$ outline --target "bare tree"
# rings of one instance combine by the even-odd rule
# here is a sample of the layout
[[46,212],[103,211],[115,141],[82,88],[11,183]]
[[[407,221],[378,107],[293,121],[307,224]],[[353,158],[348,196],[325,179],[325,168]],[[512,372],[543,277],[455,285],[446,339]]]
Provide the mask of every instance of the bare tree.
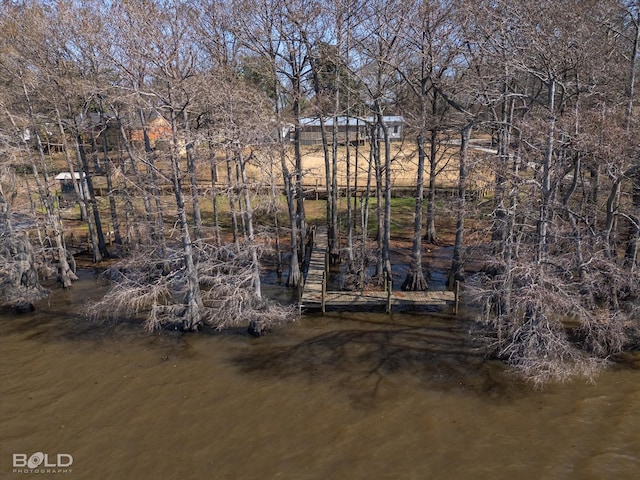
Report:
[[[412,7],[402,33],[402,43],[407,46],[407,53],[396,66],[411,94],[408,104],[417,100],[418,107],[415,116],[416,141],[418,156],[412,255],[411,263],[402,288],[406,290],[424,290],[428,287],[422,270],[422,243],[424,184],[424,171],[427,158],[429,166],[429,190],[424,241],[428,243],[435,243],[437,239],[435,224],[435,202],[436,180],[444,162],[443,156],[439,154],[438,137],[439,131],[444,128],[443,122],[447,109],[447,104],[437,91],[444,79],[452,74],[452,68],[459,54],[456,38],[456,25],[452,4],[448,2],[416,2]],[[426,147],[428,133],[430,138],[430,147],[428,153]]]
[[[156,250],[150,250],[142,263],[139,256],[123,260],[106,273],[114,285],[104,298],[89,307],[89,313],[93,319],[104,321],[112,321],[124,318],[140,318],[147,330],[156,330],[171,326],[185,328],[183,320],[187,303],[188,281],[184,276],[183,259],[183,249],[176,250],[169,248],[166,256],[158,257]],[[253,322],[256,333],[262,333],[270,328],[295,319],[296,313],[293,307],[280,306],[255,295],[254,276],[254,256],[251,249],[242,244],[239,252],[234,245],[215,245],[199,243],[193,247],[198,280],[207,288],[201,292],[202,306],[200,310],[201,321],[205,325],[218,329],[245,327]]]
[[[301,189],[302,161],[300,146],[300,124],[303,81],[308,64],[308,59],[305,52],[300,50],[303,45],[300,39],[294,35],[287,13],[269,2],[240,2],[235,5],[234,16],[237,24],[234,28],[243,47],[257,57],[258,61],[253,66],[253,70],[260,78],[261,87],[269,93],[273,103],[278,148],[290,226],[290,241],[289,270],[287,278],[287,286],[296,287],[303,281],[299,262],[302,257],[303,233],[301,228],[304,223],[304,200]],[[287,106],[291,114],[294,136],[293,140],[294,156],[293,163],[289,162],[286,144],[288,140],[283,133],[287,124],[286,112]]]
[[[398,82],[396,71],[387,61],[397,55],[400,44],[399,38],[405,6],[403,2],[373,2],[363,10],[362,34],[354,38],[355,47],[362,59],[359,71],[360,80],[367,91],[370,111],[373,115],[371,142],[376,176],[378,231],[378,260],[376,270],[376,276],[381,283],[385,275],[391,275],[390,248],[391,218],[391,168],[392,156],[388,129],[384,117],[392,101],[393,91]],[[380,204],[384,198],[384,205]]]
[[[37,271],[38,262],[28,237],[25,233],[14,230],[10,218],[11,205],[17,196],[16,181],[13,165],[3,162],[0,166],[0,307],[11,307],[19,311],[33,310],[33,302],[43,298],[49,293],[40,284]],[[3,138],[0,142],[0,151],[10,146],[9,138]]]
[[[479,284],[477,298],[485,306],[483,318],[496,334],[495,352],[514,365],[536,385],[551,380],[563,380],[577,373],[591,377],[604,363],[604,358],[621,350],[629,341],[630,333],[638,328],[633,300],[638,294],[637,277],[625,273],[618,258],[615,220],[620,214],[619,196],[629,174],[636,170],[624,159],[631,145],[624,135],[625,103],[612,103],[612,91],[616,82],[592,64],[591,58],[616,58],[616,45],[607,34],[606,22],[601,21],[601,10],[586,4],[583,9],[565,9],[548,1],[534,6],[522,3],[505,4],[501,10],[519,22],[516,28],[503,29],[504,24],[491,19],[496,41],[496,64],[505,75],[502,81],[503,95],[499,100],[502,138],[498,148],[497,186],[503,193],[495,219],[498,245],[496,258]],[[584,176],[585,159],[596,159],[609,174],[607,195],[586,193],[590,187]],[[604,210],[605,222],[598,229],[587,212],[594,207]],[[603,105],[619,114],[605,121],[598,111]],[[517,92],[522,92],[524,109],[516,123]],[[518,173],[520,162],[533,170],[530,180]],[[564,319],[571,319],[579,325],[571,338]],[[513,146],[511,134],[518,131],[516,151],[521,160],[508,152]],[[528,205],[520,201],[524,191],[535,203]],[[577,41],[582,46],[578,54],[574,47]],[[512,52],[507,58],[505,48]]]
[[[637,117],[634,113],[635,87],[640,54],[640,3],[637,1],[630,2],[625,6],[630,19],[631,29],[631,52],[629,56],[629,67],[628,96],[626,122],[626,131],[630,133],[633,125],[637,128],[638,123]],[[640,171],[636,166],[636,169],[630,176],[633,185],[632,190],[632,197],[633,211],[628,217],[629,228],[628,233],[628,240],[625,255],[625,263],[632,270],[637,267],[638,257],[638,249],[640,242]]]

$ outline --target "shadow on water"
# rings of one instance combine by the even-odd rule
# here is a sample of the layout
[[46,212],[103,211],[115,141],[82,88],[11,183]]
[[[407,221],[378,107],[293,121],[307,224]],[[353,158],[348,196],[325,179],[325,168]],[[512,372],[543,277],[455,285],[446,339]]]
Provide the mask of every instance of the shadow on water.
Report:
[[464,395],[469,394],[504,400],[519,396],[528,388],[507,374],[501,363],[487,360],[483,355],[480,345],[474,343],[468,332],[469,324],[454,321],[448,316],[415,317],[407,315],[351,314],[309,318],[307,322],[319,321],[324,324],[321,332],[294,344],[284,345],[261,345],[259,352],[237,355],[232,362],[248,374],[281,378],[296,377],[309,381],[327,383],[348,393],[355,405],[370,407],[390,389],[401,383],[410,382],[421,388]]
[[[100,349],[113,353],[130,349],[147,349],[158,352],[158,359],[177,358],[188,358],[194,355],[191,347],[195,336],[208,338],[215,337],[235,338],[244,343],[251,338],[246,327],[230,329],[222,332],[206,327],[203,331],[196,335],[183,332],[174,326],[168,326],[157,333],[143,330],[143,320],[134,318],[121,318],[117,320],[101,322],[91,320],[86,313],[86,309],[92,301],[100,299],[108,289],[108,282],[101,277],[101,271],[90,269],[81,269],[77,272],[79,279],[69,290],[63,290],[54,281],[44,286],[52,292],[49,297],[35,304],[35,311],[19,314],[12,309],[0,309],[0,329],[3,335],[14,336],[18,339],[43,343],[58,342],[67,342],[75,348]],[[267,294],[285,303],[288,299],[282,294],[283,288],[277,285],[266,284]]]
[[117,354],[137,349],[148,350],[157,353],[157,360],[163,361],[169,358],[188,358],[192,356],[187,336],[181,332],[167,329],[159,333],[146,332],[139,321],[122,319],[121,321],[100,323],[89,320],[84,314],[53,309],[39,309],[32,314],[0,316],[0,325],[4,334],[16,336],[25,341],[36,341],[42,343],[67,343],[72,350],[100,350],[110,354]]
[[91,270],[78,270],[79,281],[70,289],[63,290],[54,284],[46,285],[51,291],[50,298],[37,303],[33,312],[17,314],[12,310],[0,310],[0,327],[4,335],[14,335],[22,340],[44,342],[67,342],[75,348],[100,349],[111,352],[124,351],[131,348],[144,348],[158,351],[158,358],[188,356],[189,346],[186,336],[182,332],[166,329],[159,334],[147,332],[143,329],[141,321],[131,318],[124,318],[114,322],[98,322],[90,320],[84,311],[92,300],[100,298],[107,289],[106,283],[101,280],[99,273]]

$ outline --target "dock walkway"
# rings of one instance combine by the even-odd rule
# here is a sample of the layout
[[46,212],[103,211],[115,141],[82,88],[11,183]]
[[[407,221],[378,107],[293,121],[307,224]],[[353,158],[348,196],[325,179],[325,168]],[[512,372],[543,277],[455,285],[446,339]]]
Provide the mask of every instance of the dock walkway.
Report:
[[324,312],[327,306],[366,310],[370,307],[386,306],[386,312],[390,312],[394,306],[426,306],[453,305],[457,311],[458,298],[457,291],[421,291],[417,292],[393,291],[388,281],[386,291],[367,291],[363,292],[327,291],[327,232],[326,227],[318,227],[313,234],[312,249],[305,279],[301,291],[299,303],[301,308],[319,308]]

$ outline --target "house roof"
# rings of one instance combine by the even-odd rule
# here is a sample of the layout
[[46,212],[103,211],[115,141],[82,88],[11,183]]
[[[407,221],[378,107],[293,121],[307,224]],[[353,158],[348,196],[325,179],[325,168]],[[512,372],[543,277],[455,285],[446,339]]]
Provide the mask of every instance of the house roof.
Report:
[[[55,180],[71,180],[72,176],[71,172],[62,172],[55,176]],[[78,180],[80,179],[82,174],[79,172],[73,172],[75,179]]]

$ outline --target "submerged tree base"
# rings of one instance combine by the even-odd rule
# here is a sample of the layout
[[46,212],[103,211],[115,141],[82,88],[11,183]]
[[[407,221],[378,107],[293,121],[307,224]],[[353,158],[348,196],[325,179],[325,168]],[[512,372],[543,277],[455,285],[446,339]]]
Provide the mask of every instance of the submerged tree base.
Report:
[[640,333],[640,307],[637,302],[640,295],[640,279],[638,275],[617,267],[616,263],[594,258],[588,275],[583,278],[569,276],[565,270],[523,263],[512,265],[509,269],[494,267],[491,274],[481,274],[473,280],[472,294],[482,307],[482,314],[479,320],[488,343],[488,351],[507,362],[524,378],[538,387],[550,382],[562,382],[578,375],[593,381],[598,372],[607,365],[609,358],[629,348]]
[[37,261],[32,247],[27,236],[19,233],[5,232],[0,235],[0,307],[7,307],[14,308],[18,314],[33,310],[33,303],[47,296],[49,292],[40,285],[38,276]]
[[422,272],[409,271],[401,287],[402,290],[407,291],[424,291],[428,289],[428,285],[424,276]]
[[[158,256],[156,251],[139,252],[115,265],[105,272],[105,276],[112,282],[111,290],[101,300],[91,305],[88,311],[89,316],[96,320],[116,320],[126,318],[141,318],[146,330],[153,331],[168,326],[184,327],[183,318],[188,309],[188,292],[181,251],[167,248],[163,257]],[[201,303],[199,313],[202,324],[220,330],[229,328],[253,326],[254,331],[264,333],[274,326],[296,320],[297,314],[295,307],[281,305],[256,295],[253,285],[252,256],[249,248],[242,244],[239,250],[236,244],[218,246],[199,242],[195,247],[195,258],[201,292]]]

